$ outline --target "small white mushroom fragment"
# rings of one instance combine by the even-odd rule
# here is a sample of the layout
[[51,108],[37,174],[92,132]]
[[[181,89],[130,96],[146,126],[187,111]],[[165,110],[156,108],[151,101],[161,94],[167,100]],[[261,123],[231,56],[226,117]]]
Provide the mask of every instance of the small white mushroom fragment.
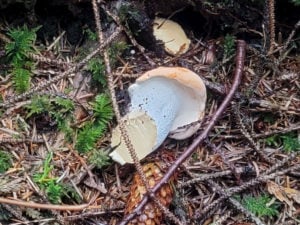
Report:
[[158,40],[162,41],[164,44],[165,51],[174,56],[182,54],[186,52],[189,48],[190,43],[191,41],[187,37],[184,31],[180,25],[174,21],[162,18],[157,18],[154,20],[153,27],[153,31],[154,37]]
[[[172,138],[180,140],[189,137],[199,129],[200,125],[199,121],[203,118],[204,114],[206,99],[206,89],[204,83],[198,75],[187,69],[179,67],[160,67],[147,72],[137,79],[135,83],[130,86],[128,90],[131,101],[128,114],[124,118],[125,125],[133,145],[140,160],[160,146],[168,135]],[[121,137],[118,126],[112,134],[112,146],[119,146],[110,154],[113,159],[121,164],[132,163],[131,158]]]

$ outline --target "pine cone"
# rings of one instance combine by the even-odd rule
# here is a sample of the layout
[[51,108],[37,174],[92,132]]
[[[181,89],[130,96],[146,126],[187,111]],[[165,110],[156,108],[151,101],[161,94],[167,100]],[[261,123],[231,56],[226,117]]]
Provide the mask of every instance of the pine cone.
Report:
[[[161,224],[163,216],[162,212],[153,201],[149,201],[145,206],[140,215],[136,216],[133,220],[128,223],[130,225],[157,225]],[[130,189],[130,193],[128,199],[125,210],[125,215],[130,214],[136,207],[141,201],[146,193],[146,190],[140,177],[136,172],[133,179],[133,183]],[[153,162],[155,163],[149,163],[142,166],[147,180],[151,189],[161,180],[164,175],[159,163]],[[169,207],[172,200],[173,194],[173,190],[171,184],[174,179],[173,177],[169,182],[161,187],[161,189],[156,192],[156,196],[164,206]]]

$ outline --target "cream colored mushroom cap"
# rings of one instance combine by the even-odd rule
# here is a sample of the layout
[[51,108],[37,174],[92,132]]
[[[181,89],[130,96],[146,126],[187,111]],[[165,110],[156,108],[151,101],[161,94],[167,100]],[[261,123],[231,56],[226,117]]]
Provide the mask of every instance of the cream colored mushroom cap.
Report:
[[176,118],[172,127],[170,137],[176,139],[184,139],[190,136],[199,129],[200,123],[192,125],[187,128],[181,129],[176,129],[189,124],[197,121],[201,121],[204,116],[207,95],[205,86],[202,80],[197,74],[190,70],[182,67],[158,67],[158,68],[148,71],[139,77],[136,82],[143,81],[148,79],[152,77],[161,76],[178,81],[186,90],[190,95],[189,99],[184,100],[184,105],[191,108],[182,108],[178,113],[178,117]]
[[161,40],[164,44],[165,50],[170,54],[175,56],[176,55],[186,53],[189,48],[190,43],[191,41],[187,37],[184,31],[181,26],[177,23],[173,21],[167,19],[161,18],[157,18],[154,20],[153,27],[153,33],[155,37],[157,40]]

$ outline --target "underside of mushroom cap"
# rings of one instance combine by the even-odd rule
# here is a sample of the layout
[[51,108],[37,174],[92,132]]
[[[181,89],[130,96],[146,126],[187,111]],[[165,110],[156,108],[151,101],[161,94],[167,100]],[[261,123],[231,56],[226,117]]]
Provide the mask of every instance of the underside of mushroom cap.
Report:
[[[206,92],[206,88],[201,78],[195,73],[185,68],[179,67],[158,67],[158,68],[148,71],[138,78],[136,82],[141,82],[154,77],[164,77],[168,78],[172,80],[176,80],[182,86],[181,90],[187,92],[189,97],[185,97],[182,101],[185,105],[184,107],[181,107],[173,124],[170,131],[170,137],[176,139],[184,139],[191,136],[195,132],[196,132],[200,125],[200,123],[195,123],[203,118],[204,114],[207,95]],[[182,127],[182,129],[177,129]]]

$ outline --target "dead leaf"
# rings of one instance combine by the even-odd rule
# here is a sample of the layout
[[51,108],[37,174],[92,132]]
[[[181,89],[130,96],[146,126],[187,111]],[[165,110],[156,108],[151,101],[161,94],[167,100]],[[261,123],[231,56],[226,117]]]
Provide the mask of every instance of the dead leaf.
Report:
[[107,192],[107,188],[106,190],[104,183],[99,181],[95,181],[94,179],[88,178],[84,181],[84,184],[88,186],[89,187],[93,188],[99,191],[104,194],[108,193]]
[[284,188],[284,190],[288,197],[292,199],[299,204],[300,204],[300,191],[296,190],[297,189],[288,188]]
[[269,193],[274,195],[279,201],[287,203],[291,208],[293,206],[293,202],[289,200],[289,199],[283,187],[279,185],[272,181],[268,181],[267,184],[268,191]]

